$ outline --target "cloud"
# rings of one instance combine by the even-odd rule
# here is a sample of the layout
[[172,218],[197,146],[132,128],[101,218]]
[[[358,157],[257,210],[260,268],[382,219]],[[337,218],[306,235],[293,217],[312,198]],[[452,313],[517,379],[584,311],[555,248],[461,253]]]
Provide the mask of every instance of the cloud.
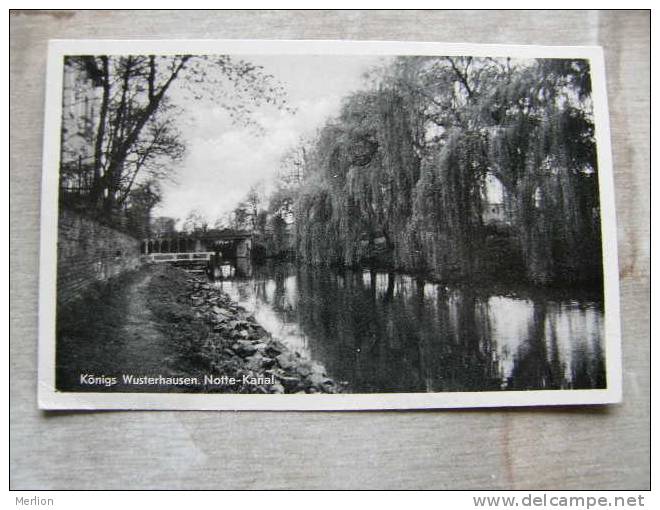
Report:
[[186,156],[176,170],[176,184],[163,185],[164,199],[154,214],[184,219],[191,209],[197,209],[212,221],[235,208],[238,202],[242,200],[252,185],[261,182],[269,183],[276,176],[282,156],[304,136],[312,135],[328,118],[337,114],[343,97],[358,86],[367,64],[373,64],[373,60],[356,57],[348,65],[345,58],[334,57],[321,60],[327,64],[319,71],[319,57],[279,57],[270,63],[281,74],[289,85],[291,102],[296,109],[295,115],[272,108],[262,108],[254,114],[264,129],[264,134],[258,137],[253,130],[233,124],[227,112],[220,107],[192,102],[182,105],[184,113],[180,120],[180,129],[187,145]]

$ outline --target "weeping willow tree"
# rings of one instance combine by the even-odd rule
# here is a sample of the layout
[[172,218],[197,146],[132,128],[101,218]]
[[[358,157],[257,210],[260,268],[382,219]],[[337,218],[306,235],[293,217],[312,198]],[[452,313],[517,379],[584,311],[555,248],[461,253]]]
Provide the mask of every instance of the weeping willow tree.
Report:
[[596,154],[591,106],[588,62],[579,60],[513,61],[509,59],[480,59],[465,57],[402,57],[372,74],[370,88],[347,97],[339,117],[328,123],[310,148],[304,183],[296,204],[298,253],[303,261],[315,264],[356,265],[375,262],[389,268],[447,278],[476,278],[493,268],[492,237],[483,215],[489,176],[502,184],[509,256],[522,262],[519,275],[537,283],[570,282],[600,277],[600,241]]
[[511,215],[519,237],[528,277],[536,282],[569,281],[598,278],[600,274],[601,248],[596,151],[591,107],[589,69],[586,60],[538,60],[534,65],[520,69],[506,82],[495,87],[487,101],[499,122],[494,127],[489,142],[489,162],[493,172],[504,184],[512,205]]
[[412,193],[419,176],[420,161],[413,149],[410,130],[405,114],[405,105],[401,97],[391,90],[380,90],[354,94],[346,101],[339,119],[325,127],[321,132],[313,150],[308,177],[297,205],[297,219],[299,250],[304,260],[315,263],[359,264],[376,245],[381,244],[388,265],[401,266],[401,247],[408,220],[412,213]]
[[431,155],[426,162],[424,176],[417,184],[414,204],[413,231],[419,238],[417,245],[422,249],[417,265],[417,269],[433,273],[440,277],[446,277],[450,274],[461,276],[470,276],[474,273],[478,260],[477,256],[482,238],[481,208],[482,184],[487,168],[484,153],[484,138],[477,133],[466,134],[454,127],[448,134],[447,139],[441,150]]

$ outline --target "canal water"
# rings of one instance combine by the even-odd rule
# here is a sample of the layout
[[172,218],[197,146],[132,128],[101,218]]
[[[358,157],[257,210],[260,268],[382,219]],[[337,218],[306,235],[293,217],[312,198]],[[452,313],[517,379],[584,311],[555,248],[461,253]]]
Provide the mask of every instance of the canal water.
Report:
[[537,289],[518,288],[515,293],[425,282],[406,275],[369,271],[319,269],[285,264],[253,266],[243,262],[237,266],[228,264],[222,267],[223,277],[215,283],[250,312],[274,336],[305,356],[324,364],[329,376],[346,383],[347,392],[417,392],[601,388],[606,387],[603,339],[604,320],[602,302],[590,297],[543,292]]

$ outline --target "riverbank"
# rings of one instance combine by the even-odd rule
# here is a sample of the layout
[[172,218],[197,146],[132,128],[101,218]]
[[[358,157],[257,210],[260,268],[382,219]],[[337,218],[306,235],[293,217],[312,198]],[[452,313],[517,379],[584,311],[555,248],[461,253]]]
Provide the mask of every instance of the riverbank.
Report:
[[153,274],[148,287],[149,307],[157,318],[160,329],[177,343],[187,361],[186,371],[204,380],[213,375],[216,383],[204,384],[202,390],[208,392],[253,393],[336,393],[341,391],[341,386],[327,376],[322,365],[304,358],[276,339],[257,322],[253,316],[213,285],[204,277],[193,275],[182,270],[165,265],[148,267]]
[[176,385],[168,382],[164,383],[135,385],[125,382],[124,377],[146,374],[162,376],[168,378],[178,375],[187,375],[181,368],[183,358],[177,343],[164,334],[157,325],[157,320],[147,304],[147,289],[152,277],[152,272],[143,269],[126,272],[105,282],[99,282],[91,286],[78,300],[58,309],[57,321],[56,368],[56,386],[59,391],[158,392],[181,391]]
[[272,337],[256,320],[206,279],[166,265],[153,265],[125,273],[108,282],[94,285],[76,302],[57,311],[56,384],[59,391],[253,393],[338,393],[343,388],[326,376],[324,366],[302,357]]

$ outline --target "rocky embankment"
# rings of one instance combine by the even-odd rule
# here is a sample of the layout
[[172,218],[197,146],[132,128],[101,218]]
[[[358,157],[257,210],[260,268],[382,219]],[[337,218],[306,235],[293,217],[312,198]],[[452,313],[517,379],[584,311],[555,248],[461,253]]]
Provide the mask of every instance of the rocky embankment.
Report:
[[187,340],[188,351],[198,367],[217,377],[233,378],[236,382],[222,386],[217,391],[241,393],[340,393],[342,387],[326,375],[324,367],[320,364],[302,357],[278,340],[273,338],[247,311],[205,278],[173,268],[165,268],[161,276],[170,290],[175,289],[175,297],[179,307],[190,307],[193,319],[189,324],[202,323],[208,328],[205,334],[194,334],[195,341]]

